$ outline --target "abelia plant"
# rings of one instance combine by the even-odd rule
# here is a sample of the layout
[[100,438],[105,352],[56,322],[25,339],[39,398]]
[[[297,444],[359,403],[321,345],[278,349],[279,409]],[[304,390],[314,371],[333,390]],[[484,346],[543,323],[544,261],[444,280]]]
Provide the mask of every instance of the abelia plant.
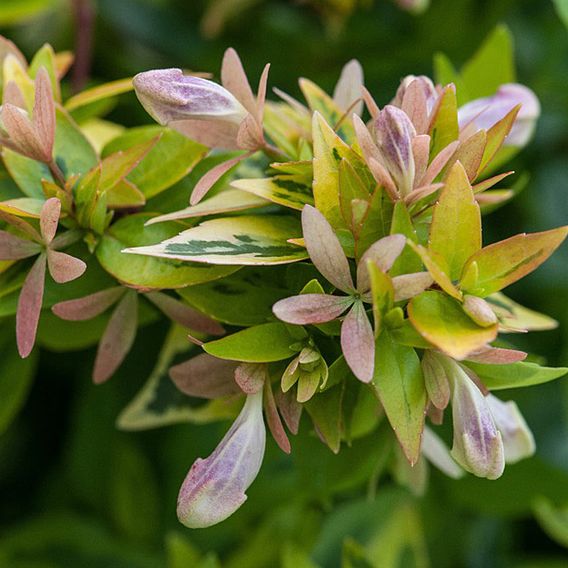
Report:
[[[567,372],[525,361],[527,353],[514,349],[508,334],[553,328],[557,322],[512,302],[501,291],[541,265],[567,237],[568,227],[514,236],[495,244],[482,241],[482,214],[510,200],[515,191],[501,184],[514,172],[502,171],[504,162],[529,141],[539,114],[538,99],[527,87],[509,82],[472,101],[459,96],[460,75],[453,84],[436,84],[426,76],[405,77],[391,102],[381,107],[364,85],[362,67],[354,60],[345,65],[332,96],[307,79],[299,80],[304,103],[275,88],[279,101],[267,101],[268,65],[254,94],[235,50],[225,52],[220,83],[173,69],[146,71],[133,79],[96,87],[62,101],[60,83],[67,61],[45,45],[29,65],[12,43],[0,40],[2,100],[0,142],[5,176],[0,187],[0,298],[4,316],[16,315],[16,339],[22,358],[32,353],[42,307],[64,321],[72,335],[78,322],[94,322],[84,346],[99,342],[93,373],[95,384],[111,379],[129,352],[139,327],[162,316],[171,321],[172,329],[146,386],[119,417],[119,428],[142,429],[188,420],[199,422],[230,418],[235,421],[211,455],[192,464],[179,492],[178,517],[187,527],[207,527],[228,518],[245,502],[247,491],[262,467],[267,428],[283,453],[294,451],[289,435],[316,436],[336,454],[359,437],[374,432],[386,452],[378,475],[389,473],[416,493],[423,493],[426,460],[454,479],[469,473],[492,480],[502,475],[506,464],[530,457],[536,449],[533,436],[514,401],[502,401],[493,392],[555,380]],[[124,129],[99,118],[100,102],[133,88],[143,106],[160,125]],[[205,399],[202,406],[184,404],[183,395]],[[192,348],[195,354],[183,363],[178,357]]]

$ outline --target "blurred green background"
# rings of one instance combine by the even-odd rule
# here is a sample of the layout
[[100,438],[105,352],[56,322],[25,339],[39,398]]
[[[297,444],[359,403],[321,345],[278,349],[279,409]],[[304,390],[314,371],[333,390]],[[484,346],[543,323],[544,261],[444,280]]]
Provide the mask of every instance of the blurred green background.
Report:
[[[265,463],[244,507],[227,522],[207,530],[185,530],[175,519],[177,488],[195,457],[208,455],[227,428],[227,423],[203,426],[183,424],[146,432],[121,432],[114,426],[118,415],[146,380],[168,326],[158,323],[143,328],[125,364],[108,384],[94,387],[89,378],[95,350],[61,354],[41,349],[38,361],[22,363],[0,356],[0,372],[17,378],[36,375],[25,407],[0,439],[0,568],[108,568],[222,566],[237,568],[283,568],[396,566],[553,568],[568,566],[568,388],[566,379],[506,396],[515,398],[536,436],[537,457],[509,468],[496,483],[472,478],[452,482],[433,472],[428,496],[419,501],[403,491],[380,484],[373,499],[366,486],[365,453],[381,451],[375,435],[336,458],[313,438],[294,439],[292,457],[285,456],[269,441]],[[432,56],[442,50],[459,67],[498,23],[506,23],[515,37],[519,81],[531,87],[541,100],[543,112],[535,138],[511,167],[531,174],[527,187],[514,201],[487,217],[484,239],[487,243],[523,231],[545,230],[568,221],[568,32],[560,16],[568,16],[568,2],[545,0],[431,0],[431,7],[421,15],[408,14],[389,0],[221,0],[98,0],[90,3],[94,11],[90,83],[122,78],[150,68],[176,66],[218,74],[222,53],[229,45],[237,48],[251,77],[257,78],[265,62],[272,62],[270,83],[298,97],[297,77],[309,77],[330,92],[344,63],[354,56],[364,65],[367,86],[381,105],[391,99],[401,78],[408,74],[432,74]],[[558,318],[560,329],[513,339],[516,344],[543,357],[550,365],[568,365],[568,249],[565,245],[544,267],[509,290],[510,296],[528,306]],[[73,4],[67,0],[0,0],[0,32],[17,43],[28,57],[46,41],[59,50],[74,50],[77,40]],[[108,117],[127,126],[150,122],[133,95],[123,95]],[[4,321],[0,330],[0,354],[12,340],[12,323]]]

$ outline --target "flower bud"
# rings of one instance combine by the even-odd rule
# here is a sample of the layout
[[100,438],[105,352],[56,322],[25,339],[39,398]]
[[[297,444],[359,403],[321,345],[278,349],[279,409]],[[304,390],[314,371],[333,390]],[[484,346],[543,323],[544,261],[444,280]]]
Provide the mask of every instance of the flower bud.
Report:
[[497,323],[498,319],[488,302],[481,298],[467,294],[464,299],[463,309],[474,322],[483,327],[489,327]]
[[460,130],[472,123],[476,129],[488,129],[504,117],[516,106],[522,104],[511,131],[504,142],[504,146],[524,147],[530,139],[534,131],[537,119],[540,115],[540,105],[538,99],[532,90],[522,85],[513,83],[502,85],[494,96],[477,99],[466,104],[459,109],[458,116]]
[[403,78],[394,98],[391,104],[400,108],[403,102],[405,94],[410,84],[415,83],[423,91],[427,104],[427,108],[428,112],[431,112],[439,96],[433,82],[429,77],[422,75],[418,76],[412,75],[408,75]]
[[412,148],[412,140],[416,135],[416,130],[406,113],[393,105],[386,105],[375,122],[375,136],[384,161],[384,165],[395,182],[401,195],[405,196],[412,192],[415,173],[415,166]]
[[446,358],[444,363],[447,370],[452,389],[452,409],[454,436],[451,454],[458,463],[464,468],[477,476],[495,480],[502,475],[505,463],[504,447],[501,434],[498,430],[492,415],[486,398],[461,367],[454,361]]
[[166,69],[143,72],[135,76],[133,82],[136,93],[141,103],[149,114],[160,124],[166,125],[171,122],[189,119],[228,122],[238,125],[246,118],[247,112],[235,97],[226,89],[214,82],[193,76],[184,75],[180,69]]
[[496,425],[502,436],[503,440],[505,455],[505,459],[507,463],[515,463],[534,454],[535,450],[535,443],[533,435],[514,401],[503,402],[499,399],[491,394],[489,394],[486,399]]
[[235,512],[247,499],[245,492],[254,480],[261,466],[265,450],[266,432],[262,414],[262,390],[248,397],[241,412],[214,452],[206,459],[197,459],[186,476],[179,493],[177,509],[178,519],[188,528],[205,528],[223,521]]

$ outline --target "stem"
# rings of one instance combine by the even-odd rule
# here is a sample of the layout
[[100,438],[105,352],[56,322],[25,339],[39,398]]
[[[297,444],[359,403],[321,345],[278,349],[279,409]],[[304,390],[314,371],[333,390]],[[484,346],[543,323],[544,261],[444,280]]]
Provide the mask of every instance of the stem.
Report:
[[78,92],[83,89],[87,82],[89,77],[91,67],[93,31],[95,15],[91,0],[72,0],[73,10],[75,25],[75,62],[73,67],[72,86],[73,92]]
[[54,159],[49,163],[47,164],[52,175],[57,182],[61,187],[62,189],[66,190],[66,180],[64,175],[62,171]]

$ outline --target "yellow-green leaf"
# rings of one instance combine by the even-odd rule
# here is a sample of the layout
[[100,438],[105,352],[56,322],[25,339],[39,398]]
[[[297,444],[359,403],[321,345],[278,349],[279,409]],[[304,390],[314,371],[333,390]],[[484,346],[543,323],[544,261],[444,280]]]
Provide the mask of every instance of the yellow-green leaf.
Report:
[[247,179],[236,180],[231,183],[232,187],[248,192],[280,205],[297,210],[302,210],[305,204],[314,205],[314,200],[312,195],[311,182],[307,184],[297,176],[287,175],[276,175],[269,178]]
[[463,310],[459,302],[443,293],[435,291],[427,291],[412,299],[409,304],[408,309],[409,318],[416,329],[425,339],[453,358],[460,360],[494,340],[497,334],[497,325],[482,327],[474,323]]
[[521,234],[488,246],[482,249],[471,257],[464,268],[461,284],[462,289],[474,295],[484,297],[494,293],[511,284],[534,270],[548,258],[564,240],[568,234],[568,226],[538,233],[526,234]]
[[133,87],[131,78],[124,78],[126,79],[117,80],[99,85],[95,87],[85,90],[80,93],[69,98],[65,103],[65,107],[68,111],[72,111],[76,109],[104,99],[112,97],[131,91]]
[[427,398],[424,380],[418,356],[413,348],[402,345],[395,341],[387,330],[381,333],[376,342],[375,371],[372,385],[377,391],[390,423],[409,462],[414,465],[419,459],[422,433],[424,425]]
[[460,277],[463,267],[470,256],[477,252],[481,247],[481,218],[479,206],[476,201],[465,170],[461,163],[457,162],[450,171],[447,177],[438,201],[433,210],[433,217],[430,231],[429,248],[430,252],[443,258],[446,263],[450,280],[455,281]]

